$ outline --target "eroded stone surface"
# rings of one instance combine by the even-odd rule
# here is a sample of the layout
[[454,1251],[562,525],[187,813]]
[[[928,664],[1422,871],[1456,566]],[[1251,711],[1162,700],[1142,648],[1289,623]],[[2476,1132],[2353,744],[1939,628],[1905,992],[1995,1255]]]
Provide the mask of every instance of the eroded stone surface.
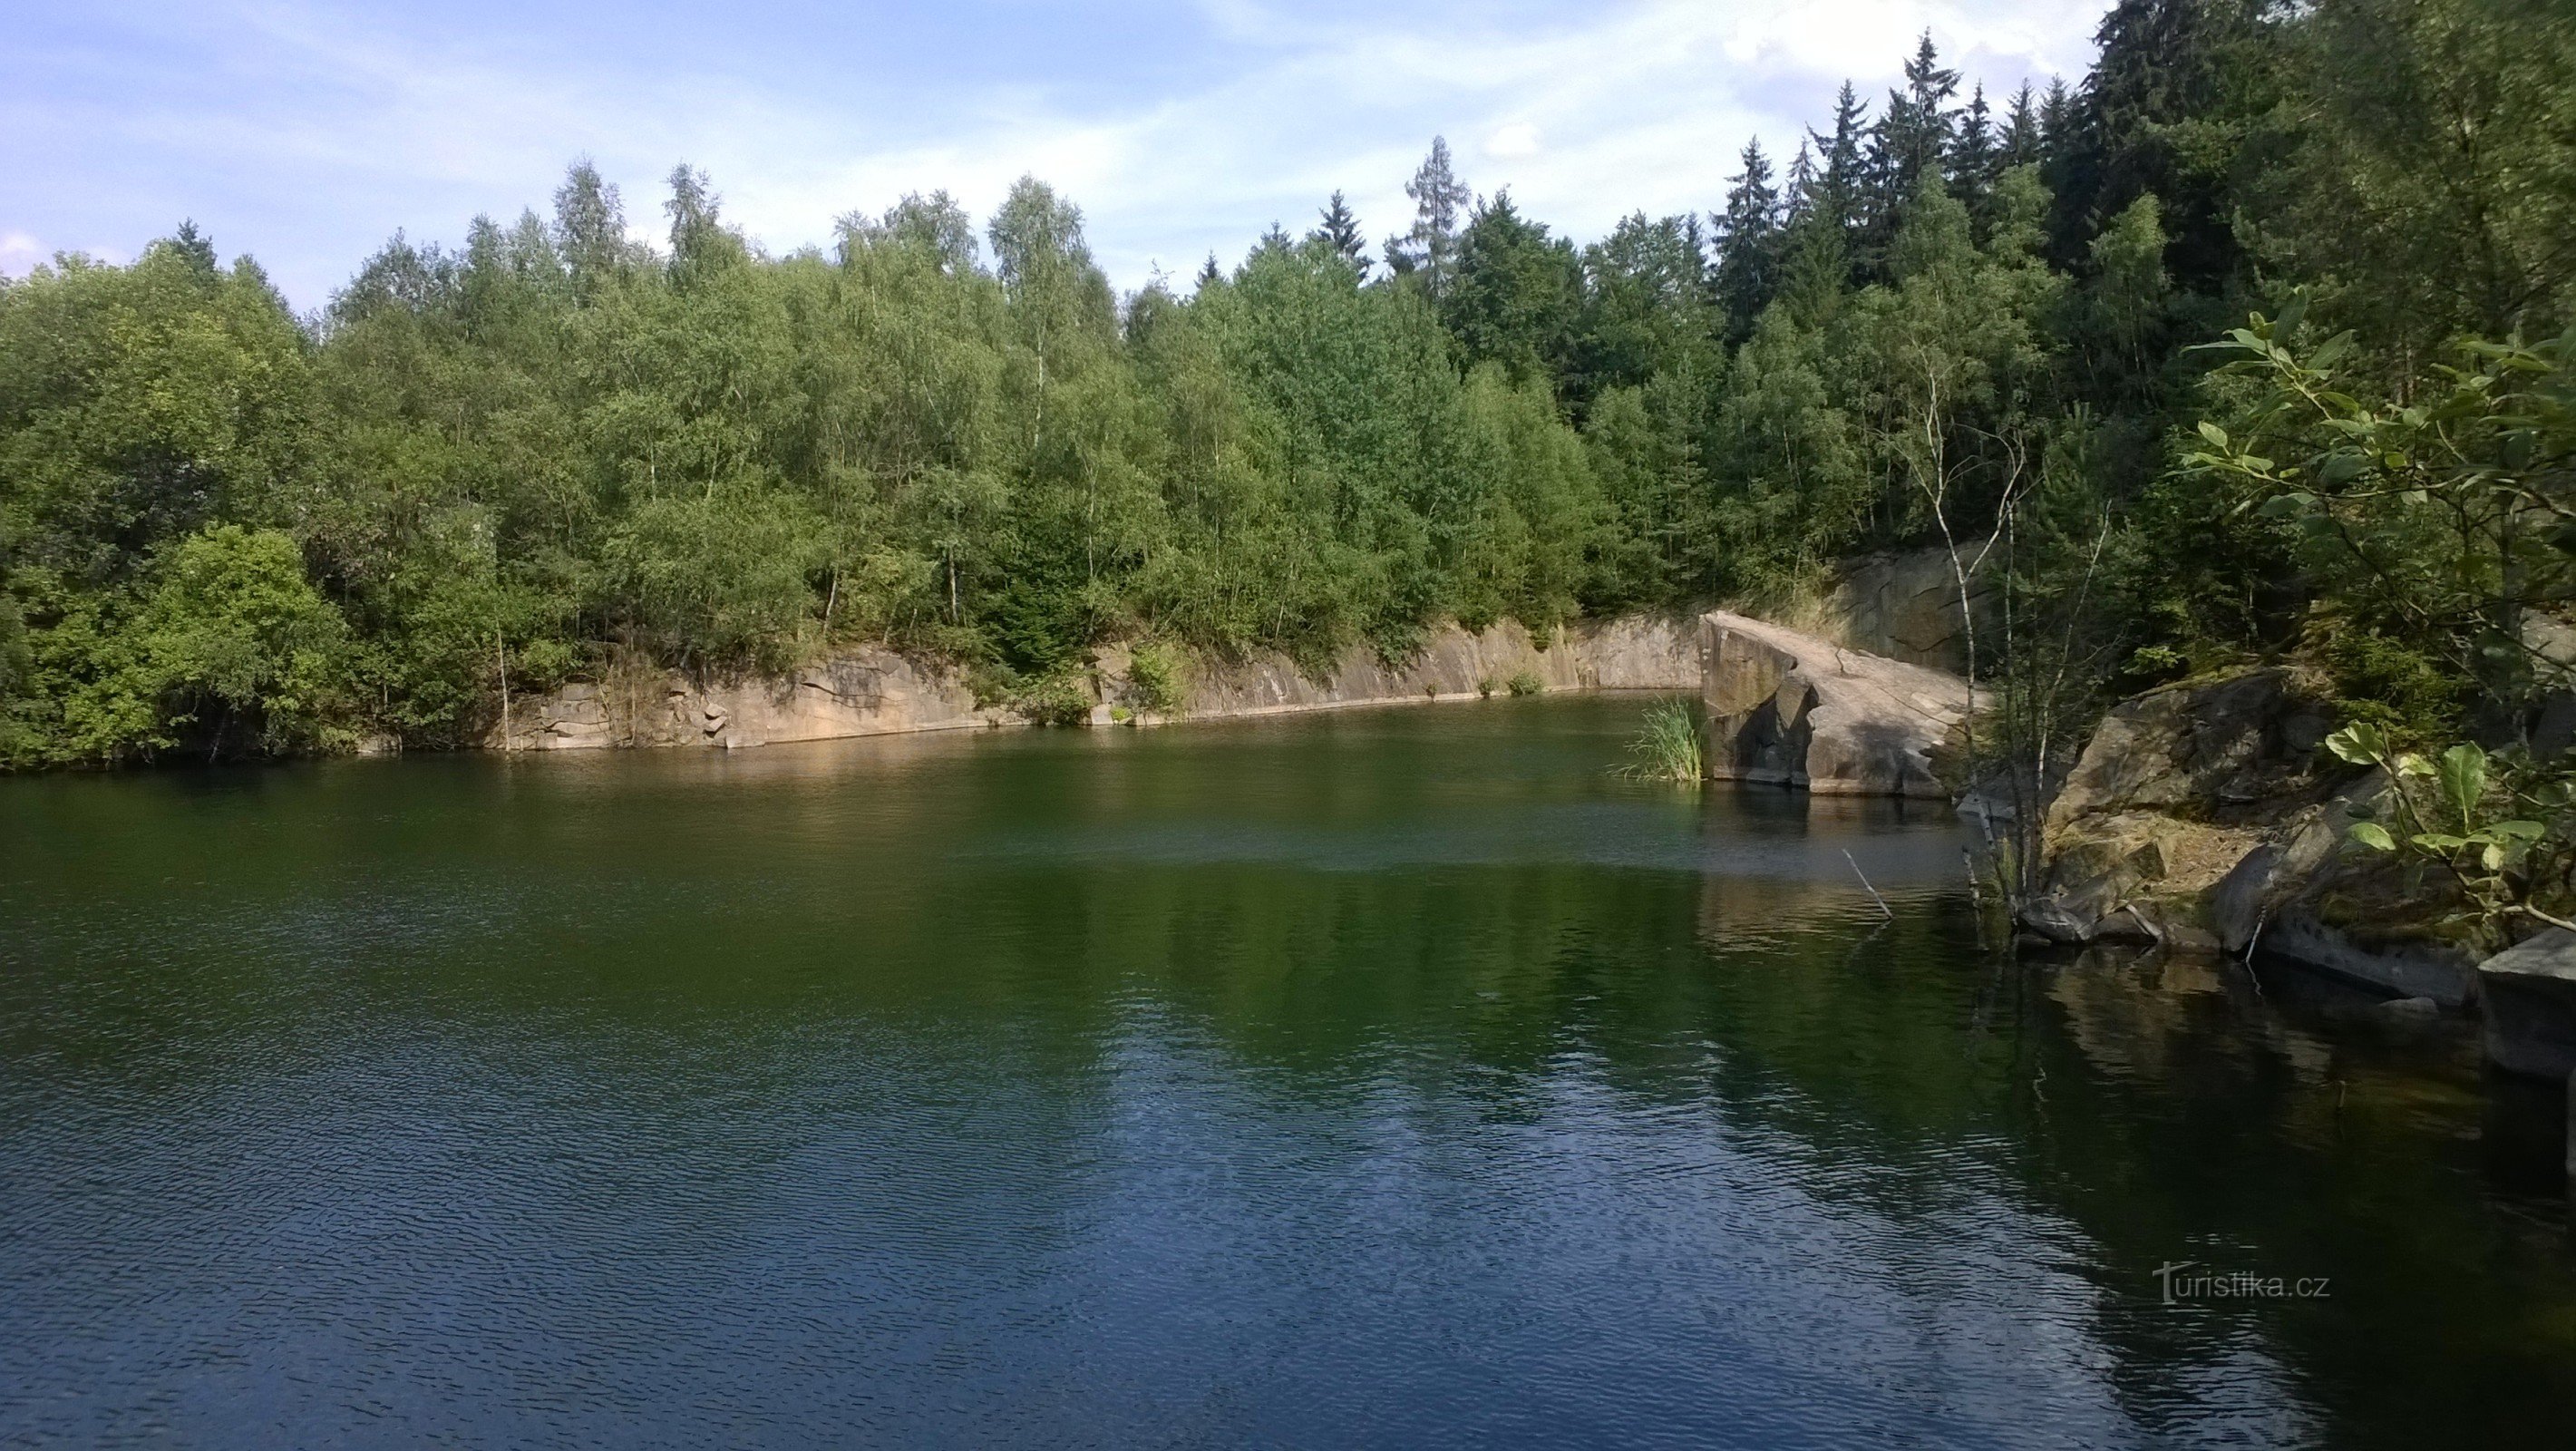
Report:
[[[2041,893],[2023,909],[2024,924],[2058,941],[2125,937],[2189,940],[2240,949],[2251,928],[2287,890],[2274,869],[2291,861],[2308,868],[2339,839],[2333,833],[2275,836],[2276,823],[2286,814],[2308,811],[2329,787],[2311,768],[2329,719],[2286,670],[2260,670],[2213,681],[2185,682],[2121,702],[2102,721],[2047,810],[2041,837],[2048,862]],[[2227,913],[2212,910],[2220,897],[2232,905]],[[2230,934],[2239,918],[2249,930]]]
[[783,676],[707,681],[664,669],[613,670],[602,682],[573,682],[543,696],[515,698],[506,727],[497,723],[486,745],[513,751],[692,745],[727,747],[978,726],[1001,720],[1000,711],[978,707],[970,690],[955,672],[878,647],[861,647]]

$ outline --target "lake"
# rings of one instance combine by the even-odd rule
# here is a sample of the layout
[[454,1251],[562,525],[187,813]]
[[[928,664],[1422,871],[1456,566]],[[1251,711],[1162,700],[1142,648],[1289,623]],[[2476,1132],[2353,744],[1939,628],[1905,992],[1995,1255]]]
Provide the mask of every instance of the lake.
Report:
[[1944,810],[1614,777],[1644,700],[1599,696],[1371,710],[1138,731],[1001,731],[719,752],[432,758],[0,782],[0,1443],[1414,1447],[2562,1445],[2576,1392],[2576,1274],[2551,1096],[2482,1077],[2468,1026],[2404,1024],[2300,975],[2130,954],[2010,961],[1982,949],[1956,822]]

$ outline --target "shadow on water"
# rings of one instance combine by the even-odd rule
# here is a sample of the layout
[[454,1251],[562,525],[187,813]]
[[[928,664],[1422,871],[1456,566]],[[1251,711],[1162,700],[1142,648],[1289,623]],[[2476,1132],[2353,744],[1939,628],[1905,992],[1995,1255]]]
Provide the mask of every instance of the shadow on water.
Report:
[[[1362,712],[1140,732],[978,733],[743,752],[393,761],[0,786],[0,1356],[0,1432],[30,1438],[172,1433],[205,1443],[446,1437],[685,1442],[1476,1444],[2546,1444],[2576,1389],[2576,1268],[2547,1142],[2564,1110],[2484,1080],[2457,1024],[2396,1024],[2314,985],[2218,963],[2107,954],[2013,963],[1978,952],[1955,822],[1938,809],[1613,779],[1641,702],[1597,698]],[[2307,1299],[2161,1293],[2160,1266],[2326,1285]]]

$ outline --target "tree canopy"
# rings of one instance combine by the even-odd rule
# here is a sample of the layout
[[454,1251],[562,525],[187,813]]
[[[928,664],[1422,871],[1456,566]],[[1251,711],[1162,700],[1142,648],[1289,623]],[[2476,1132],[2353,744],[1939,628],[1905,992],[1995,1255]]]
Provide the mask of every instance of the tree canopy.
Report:
[[[2097,69],[1994,105],[1925,38],[1875,107],[1848,86],[1787,162],[1751,141],[1694,214],[1628,217],[1586,244],[1531,216],[1506,189],[1479,196],[1441,139],[1405,189],[1415,208],[1372,259],[1343,192],[1194,282],[1120,295],[1091,255],[1079,206],[1030,177],[979,227],[945,192],[844,218],[832,248],[771,256],[726,219],[717,179],[682,163],[667,176],[659,245],[633,242],[625,199],[587,162],[572,165],[547,214],[473,219],[456,248],[394,236],[315,317],[295,317],[253,264],[186,224],[122,267],[68,255],[0,286],[0,759],[14,766],[329,750],[371,733],[432,747],[480,739],[500,696],[642,658],[705,671],[773,669],[848,641],[882,640],[953,659],[1005,694],[1074,668],[1103,642],[1154,637],[1219,653],[1272,646],[1314,661],[1359,640],[1399,657],[1431,621],[1516,619],[1543,634],[1580,615],[1795,587],[1856,552],[2005,530],[2033,599],[2081,565],[2095,680],[2109,690],[2248,655],[2311,648],[2395,716],[2464,712],[2513,674],[2478,664],[2516,609],[2551,606],[2560,486],[2492,408],[2446,437],[2525,489],[2315,489],[2236,442],[2285,429],[2320,459],[2339,430],[2404,441],[2361,476],[2406,479],[2424,456],[2409,407],[2563,369],[2576,290],[2576,22],[2545,0],[2121,0],[2103,20]],[[2258,313],[2281,357],[2193,350]],[[2294,420],[2276,396],[2293,363],[2326,411]],[[2561,396],[2516,383],[2518,408]]]

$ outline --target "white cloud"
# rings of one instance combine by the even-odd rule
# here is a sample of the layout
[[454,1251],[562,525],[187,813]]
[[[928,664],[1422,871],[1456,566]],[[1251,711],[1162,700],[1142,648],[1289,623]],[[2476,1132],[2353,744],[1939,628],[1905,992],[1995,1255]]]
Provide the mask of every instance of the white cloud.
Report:
[[[882,209],[905,191],[945,187],[981,214],[1023,173],[1039,174],[1084,206],[1095,250],[1122,285],[1140,285],[1153,265],[1183,271],[1209,249],[1231,259],[1274,219],[1301,228],[1327,193],[1339,187],[1378,236],[1410,223],[1402,186],[1436,131],[1458,140],[1465,179],[1486,195],[1509,185],[1526,212],[1583,238],[1602,233],[1623,213],[1713,209],[1747,135],[1785,155],[1847,74],[1877,98],[1927,27],[1950,62],[2005,89],[2024,76],[2079,71],[2098,11],[2045,0],[1607,0],[1544,22],[1504,23],[1431,7],[1323,20],[1279,2],[1208,0],[1202,10],[1224,43],[1201,85],[1077,102],[969,76],[903,106],[731,74],[678,74],[607,60],[572,72],[459,38],[431,46],[312,11],[274,10],[202,20],[187,44],[209,47],[229,72],[219,109],[203,115],[133,85],[114,107],[64,115],[0,101],[0,124],[36,127],[21,156],[80,145],[109,162],[129,152],[163,156],[167,174],[229,176],[236,208],[217,240],[259,252],[300,305],[317,304],[396,225],[418,236],[458,237],[469,212],[544,205],[565,161],[586,153],[625,188],[635,230],[658,232],[662,175],[683,159],[710,172],[730,216],[774,251],[825,241],[838,214]],[[0,224],[35,221],[0,188]],[[62,186],[119,170],[64,166]]]
[[1540,147],[1540,133],[1536,127],[1526,122],[1513,122],[1493,131],[1483,145],[1483,154],[1494,159],[1515,160],[1536,156]]

